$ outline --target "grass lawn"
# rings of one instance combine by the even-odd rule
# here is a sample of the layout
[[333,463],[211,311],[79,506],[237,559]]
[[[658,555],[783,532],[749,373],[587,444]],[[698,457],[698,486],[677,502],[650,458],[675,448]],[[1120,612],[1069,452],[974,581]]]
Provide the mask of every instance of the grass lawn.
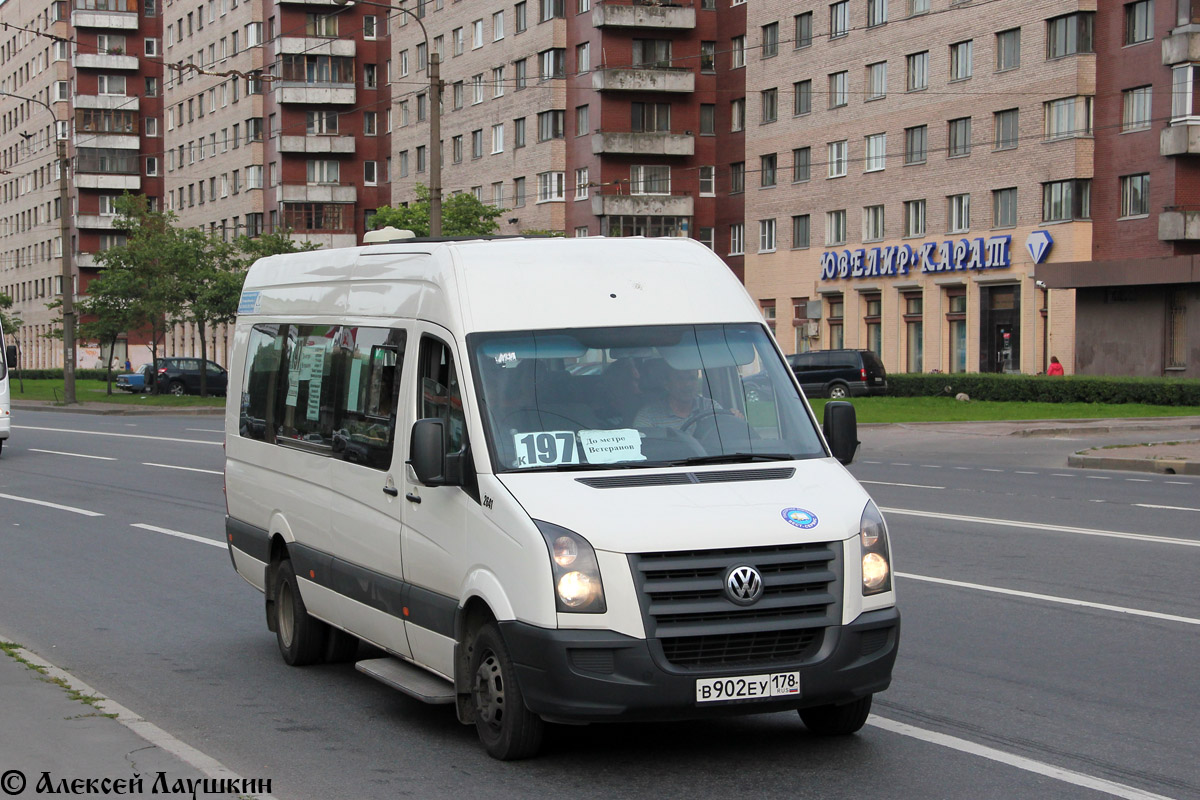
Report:
[[[209,407],[224,408],[225,398],[221,397],[201,398],[197,396],[174,397],[170,395],[154,396],[143,394],[130,394],[116,388],[114,380],[112,395],[106,394],[106,383],[101,380],[86,380],[76,379],[76,399],[80,402],[101,402],[119,405],[173,407]],[[11,397],[15,401],[27,400],[61,402],[63,394],[63,383],[61,379],[34,380],[24,380],[24,392],[21,391],[21,382],[14,377],[10,382]]]
[[[1200,406],[1160,406],[1140,404],[1049,403],[978,401],[960,402],[950,397],[865,397],[852,399],[859,423],[935,422],[940,421],[986,421],[1190,416],[1200,416]],[[814,410],[821,418],[826,399],[811,399]]]

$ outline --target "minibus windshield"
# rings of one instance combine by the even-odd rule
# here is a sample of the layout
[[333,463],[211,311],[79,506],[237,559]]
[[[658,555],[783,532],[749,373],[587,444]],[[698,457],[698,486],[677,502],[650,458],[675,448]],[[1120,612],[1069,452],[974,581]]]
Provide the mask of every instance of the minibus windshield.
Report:
[[741,323],[521,331],[473,334],[467,337],[493,465],[497,472],[631,468],[650,466],[745,463],[824,457],[826,452],[789,372],[761,324]]

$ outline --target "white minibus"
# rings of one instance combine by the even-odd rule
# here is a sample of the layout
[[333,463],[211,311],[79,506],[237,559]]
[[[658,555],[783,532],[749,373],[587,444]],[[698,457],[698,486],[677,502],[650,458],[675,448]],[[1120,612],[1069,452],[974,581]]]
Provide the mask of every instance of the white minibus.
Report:
[[0,452],[2,452],[3,445],[10,435],[11,429],[11,396],[9,370],[17,365],[17,349],[15,345],[8,345],[5,340],[3,329],[0,327]]
[[811,731],[832,736],[854,733],[865,723],[873,694],[888,687],[900,637],[889,540],[881,511],[846,469],[858,445],[853,406],[830,402],[819,426],[755,303],[721,260],[695,240],[628,238],[409,241],[267,257],[253,264],[245,280],[235,332],[226,421],[227,538],[234,569],[265,595],[267,623],[287,664],[353,659],[363,640],[387,655],[358,661],[357,669],[425,702],[451,704],[496,759],[522,758],[537,752],[545,722],[655,721],[794,710]]

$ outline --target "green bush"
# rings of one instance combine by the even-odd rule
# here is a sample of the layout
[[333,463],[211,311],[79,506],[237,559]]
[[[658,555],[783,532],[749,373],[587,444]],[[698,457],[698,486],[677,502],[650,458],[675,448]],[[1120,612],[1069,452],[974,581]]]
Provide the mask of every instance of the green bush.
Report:
[[953,396],[964,392],[973,400],[1064,403],[1071,402],[1120,404],[1131,403],[1171,406],[1200,406],[1200,380],[1187,380],[1159,378],[1076,376],[1047,376],[969,373],[945,374],[893,374],[888,376],[888,395],[902,397]]

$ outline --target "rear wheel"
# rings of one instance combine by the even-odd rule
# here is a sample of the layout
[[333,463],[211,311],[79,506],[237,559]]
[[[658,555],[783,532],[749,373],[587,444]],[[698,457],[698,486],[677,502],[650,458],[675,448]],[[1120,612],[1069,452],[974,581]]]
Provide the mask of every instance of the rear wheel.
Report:
[[543,720],[527,709],[515,675],[515,671],[498,628],[493,622],[478,630],[472,642],[470,660],[472,695],[475,711],[477,732],[489,755],[499,760],[511,760],[534,756],[540,747],[544,728]]
[[828,394],[829,397],[835,399],[846,399],[849,395],[848,387],[844,384],[838,383],[829,387]]
[[324,660],[329,663],[342,663],[354,660],[357,654],[359,646],[359,639],[352,634],[330,626]]
[[799,716],[810,732],[820,736],[843,736],[855,733],[863,727],[871,709],[872,695],[867,696],[847,704],[818,706],[799,710]]
[[181,381],[171,381],[169,389],[171,394],[178,397],[186,395],[186,387]]
[[308,615],[306,607],[300,593],[294,569],[289,558],[279,563],[277,571],[274,609],[276,617],[276,630],[279,649],[286,663],[293,666],[302,666],[319,662],[325,654],[329,630],[326,624]]

